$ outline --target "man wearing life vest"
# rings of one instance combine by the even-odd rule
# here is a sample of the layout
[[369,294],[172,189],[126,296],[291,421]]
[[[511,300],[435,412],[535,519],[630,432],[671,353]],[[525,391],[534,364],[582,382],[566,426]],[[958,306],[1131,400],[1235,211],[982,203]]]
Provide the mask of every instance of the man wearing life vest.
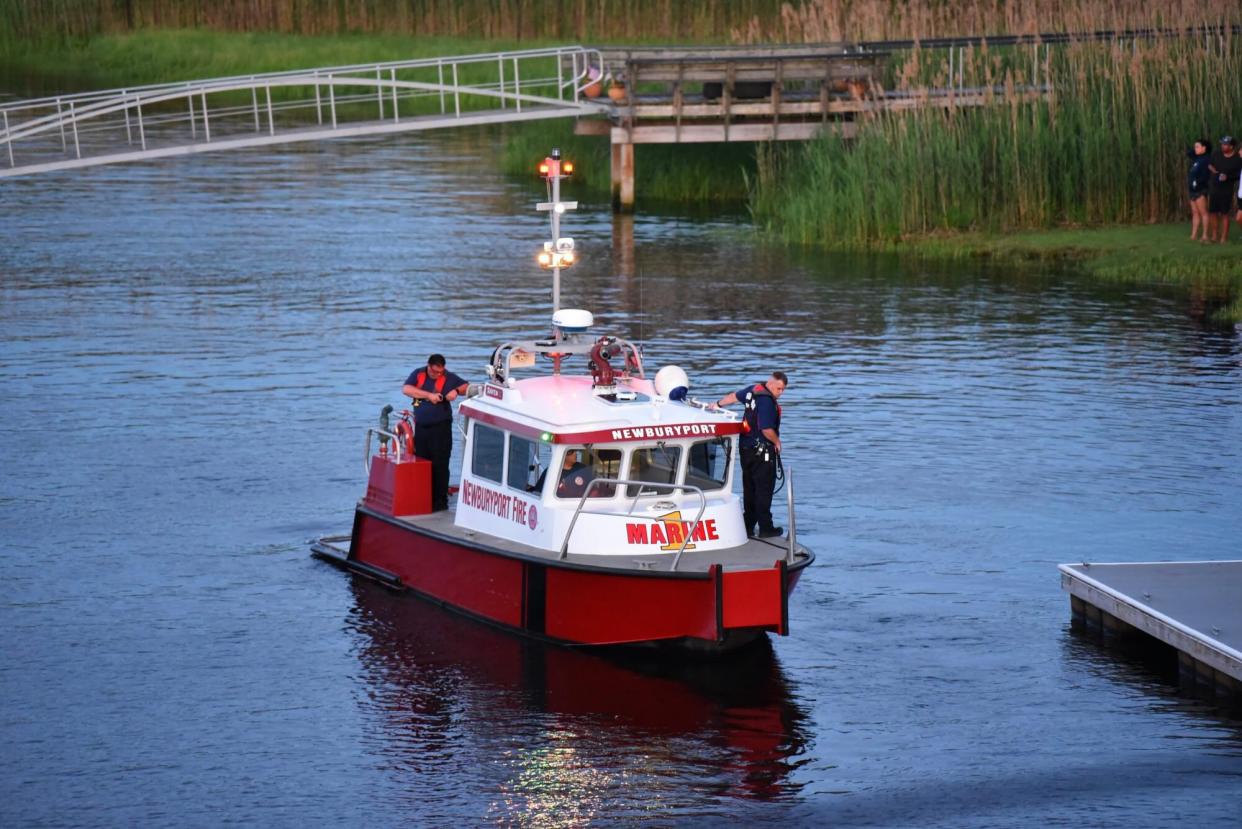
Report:
[[777,401],[787,386],[788,380],[784,372],[774,371],[768,380],[727,395],[718,402],[721,407],[741,402],[745,408],[740,447],[743,476],[743,492],[744,520],[748,534],[763,538],[781,536],[783,529],[773,525],[771,506],[781,445],[779,434],[780,429],[781,409]]
[[432,462],[432,511],[446,510],[448,506],[449,463],[452,447],[452,401],[466,392],[468,383],[445,368],[445,358],[439,354],[432,354],[428,359],[426,367],[414,370],[405,381],[402,392],[413,399],[415,426],[415,455]]

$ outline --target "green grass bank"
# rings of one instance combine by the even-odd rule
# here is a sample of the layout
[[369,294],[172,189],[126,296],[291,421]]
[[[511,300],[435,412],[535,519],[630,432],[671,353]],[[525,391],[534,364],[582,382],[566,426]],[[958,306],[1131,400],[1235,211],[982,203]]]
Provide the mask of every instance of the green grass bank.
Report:
[[78,38],[0,38],[0,82],[6,91],[25,97],[57,91],[110,88],[326,66],[337,66],[488,52],[517,48],[537,48],[545,43],[446,37],[416,37],[388,34],[342,34],[306,36],[272,32],[225,32],[206,29],[155,29]]
[[1101,279],[1137,283],[1167,283],[1189,285],[1215,298],[1215,307],[1208,317],[1219,323],[1242,322],[1242,231],[1234,227],[1227,245],[1209,244],[1189,240],[1189,221],[1149,225],[1122,225],[1092,228],[1063,228],[1005,233],[958,232],[914,236],[885,245],[884,249],[936,260],[985,259],[1012,265],[1059,263]]

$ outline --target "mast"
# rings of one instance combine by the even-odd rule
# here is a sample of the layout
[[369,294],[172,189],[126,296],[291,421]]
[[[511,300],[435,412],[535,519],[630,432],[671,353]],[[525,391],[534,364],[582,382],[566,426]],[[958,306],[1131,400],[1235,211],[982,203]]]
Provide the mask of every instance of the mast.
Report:
[[539,173],[547,182],[550,201],[538,203],[536,210],[550,212],[551,240],[545,243],[537,258],[540,267],[553,271],[552,302],[554,316],[560,309],[560,273],[562,269],[572,266],[576,261],[573,238],[560,236],[560,217],[565,211],[577,209],[578,203],[574,201],[564,202],[560,201],[560,181],[572,175],[574,167],[572,161],[563,161],[559,148],[553,148],[550,155],[539,164]]

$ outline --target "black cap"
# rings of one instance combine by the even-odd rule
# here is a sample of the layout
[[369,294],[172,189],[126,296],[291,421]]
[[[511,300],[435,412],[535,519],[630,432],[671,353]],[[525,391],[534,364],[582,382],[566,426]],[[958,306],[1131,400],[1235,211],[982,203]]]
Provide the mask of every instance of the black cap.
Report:
[[1231,136],[1227,135],[1220,138],[1220,144],[1225,145],[1236,146],[1236,140]]

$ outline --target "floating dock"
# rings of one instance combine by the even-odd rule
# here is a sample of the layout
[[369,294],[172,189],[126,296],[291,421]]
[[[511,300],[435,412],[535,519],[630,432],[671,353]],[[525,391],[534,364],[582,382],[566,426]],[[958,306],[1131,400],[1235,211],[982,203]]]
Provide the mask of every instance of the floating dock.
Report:
[[1242,561],[1198,561],[1186,562],[1060,564],[1062,588],[1070,594],[1074,622],[1109,638],[1122,639],[1141,633],[1177,650],[1180,676],[1182,687],[1229,704],[1242,704]]

